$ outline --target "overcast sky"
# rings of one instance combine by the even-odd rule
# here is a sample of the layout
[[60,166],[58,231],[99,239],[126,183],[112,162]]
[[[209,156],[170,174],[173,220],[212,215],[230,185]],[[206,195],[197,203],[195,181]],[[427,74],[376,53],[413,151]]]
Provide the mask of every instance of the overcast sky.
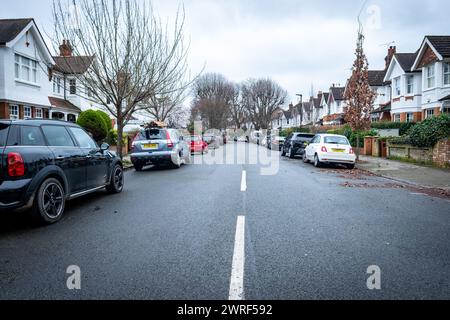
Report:
[[[251,77],[270,77],[279,82],[290,93],[289,101],[297,102],[296,94],[301,93],[308,97],[311,89],[327,91],[332,83],[345,84],[353,61],[357,27],[357,17],[365,1],[361,0],[317,0],[313,1],[301,0],[184,0],[187,22],[186,33],[191,42],[190,63],[193,72],[197,72],[205,66],[205,72],[220,72],[231,80],[239,82]],[[361,18],[364,24],[366,37],[365,46],[371,69],[383,69],[388,44],[394,41],[398,52],[415,52],[426,34],[450,34],[450,1],[443,0],[368,0],[362,11]],[[39,27],[44,30],[51,30],[51,0],[1,0],[0,18],[34,17]],[[154,0],[153,3],[161,18],[173,18],[179,3],[175,0]]]

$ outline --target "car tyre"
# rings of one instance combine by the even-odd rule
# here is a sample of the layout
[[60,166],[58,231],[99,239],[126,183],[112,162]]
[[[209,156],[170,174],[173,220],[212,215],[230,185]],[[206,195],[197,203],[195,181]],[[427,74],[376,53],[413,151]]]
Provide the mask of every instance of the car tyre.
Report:
[[181,166],[182,165],[181,160],[181,156],[179,153],[176,158],[176,160],[177,161],[173,162],[172,167],[175,169],[179,169]]
[[290,159],[294,159],[295,158],[295,154],[293,153],[292,148],[289,148],[289,157]]
[[142,171],[143,167],[141,164],[134,164],[134,167],[135,171],[139,172]]
[[355,169],[355,164],[348,164],[346,165],[347,169],[351,170]]
[[282,147],[281,154],[282,157],[286,156],[286,151],[285,153],[284,147]]
[[117,194],[122,192],[124,184],[124,174],[122,165],[116,164],[113,169],[111,175],[110,179],[110,183],[106,188],[107,192],[111,194]]
[[322,164],[319,159],[317,153],[314,158],[314,165],[316,168],[320,168],[322,165]]
[[49,225],[57,222],[61,219],[64,212],[65,206],[65,202],[66,198],[64,188],[58,180],[54,178],[47,178],[41,185],[37,191],[35,195],[34,203],[31,212],[31,214],[35,221],[40,224],[44,224]]
[[305,163],[309,163],[309,161],[306,155],[306,152],[304,152],[302,158],[303,162]]

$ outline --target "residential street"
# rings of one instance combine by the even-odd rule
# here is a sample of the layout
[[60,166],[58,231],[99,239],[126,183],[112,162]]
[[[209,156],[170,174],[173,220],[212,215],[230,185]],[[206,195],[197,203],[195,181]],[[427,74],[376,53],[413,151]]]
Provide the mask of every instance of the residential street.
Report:
[[[121,194],[108,196],[97,193],[68,203],[65,215],[59,223],[41,228],[32,226],[26,217],[9,214],[0,217],[0,299],[228,299],[238,216],[245,216],[244,277],[243,297],[248,300],[269,299],[450,299],[450,200],[418,193],[414,189],[400,186],[396,182],[355,171],[330,167],[318,169],[297,159],[280,158],[278,174],[261,176],[261,165],[255,164],[258,152],[267,153],[266,149],[253,144],[231,143],[212,154],[206,155],[205,159],[222,158],[224,149],[227,156],[240,150],[248,164],[191,164],[177,169],[147,169],[140,173],[130,169],[125,175],[125,188]],[[72,264],[81,268],[81,290],[68,290],[66,269]],[[367,290],[367,267],[377,265],[381,270],[381,290]],[[278,164],[279,153],[275,152],[272,161]],[[195,155],[195,163],[201,161],[202,155]]]

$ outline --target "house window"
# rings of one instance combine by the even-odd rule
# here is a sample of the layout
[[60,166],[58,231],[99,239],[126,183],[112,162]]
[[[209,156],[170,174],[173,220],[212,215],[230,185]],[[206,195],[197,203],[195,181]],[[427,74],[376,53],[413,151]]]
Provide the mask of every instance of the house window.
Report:
[[37,108],[36,110],[35,108],[35,118],[43,118],[43,110],[41,108]]
[[446,62],[445,64],[444,62],[444,72],[443,70],[444,78],[444,85],[450,85],[450,62]]
[[407,94],[413,94],[414,92],[414,76],[408,76],[406,79]]
[[19,119],[19,107],[16,105],[13,105],[9,106],[9,118],[13,120],[15,120]]
[[77,83],[76,84],[76,79],[70,79],[69,82],[69,93],[72,95],[76,95],[77,91],[76,85]]
[[414,122],[414,117],[413,113],[407,113],[406,116],[406,122]]
[[90,86],[88,86],[86,92],[87,90],[87,96],[91,98],[93,98],[95,96],[94,91],[94,89]]
[[60,94],[61,92],[61,78],[59,77],[54,77],[53,80],[53,92],[57,94]]
[[394,84],[395,96],[399,96],[401,95],[400,78],[395,78],[394,80]]
[[37,72],[38,63],[34,60],[15,54],[15,78],[17,79],[35,83],[37,83],[38,71]]
[[434,116],[434,109],[427,109],[426,111],[425,118],[430,118]]
[[435,67],[436,66],[432,65],[425,68],[426,83],[426,87],[427,89],[432,88],[435,86]]
[[394,114],[394,122],[400,122],[400,114]]
[[24,117],[25,119],[30,118],[32,118],[32,111],[31,107],[27,106],[25,106],[24,109]]

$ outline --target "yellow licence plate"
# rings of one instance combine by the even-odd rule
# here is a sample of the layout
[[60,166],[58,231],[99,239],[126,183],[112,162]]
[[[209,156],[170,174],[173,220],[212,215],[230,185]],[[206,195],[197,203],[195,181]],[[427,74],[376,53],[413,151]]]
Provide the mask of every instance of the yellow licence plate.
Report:
[[158,149],[158,144],[144,144],[143,147],[145,149]]
[[346,151],[343,149],[332,149],[333,152],[338,153],[343,153]]

